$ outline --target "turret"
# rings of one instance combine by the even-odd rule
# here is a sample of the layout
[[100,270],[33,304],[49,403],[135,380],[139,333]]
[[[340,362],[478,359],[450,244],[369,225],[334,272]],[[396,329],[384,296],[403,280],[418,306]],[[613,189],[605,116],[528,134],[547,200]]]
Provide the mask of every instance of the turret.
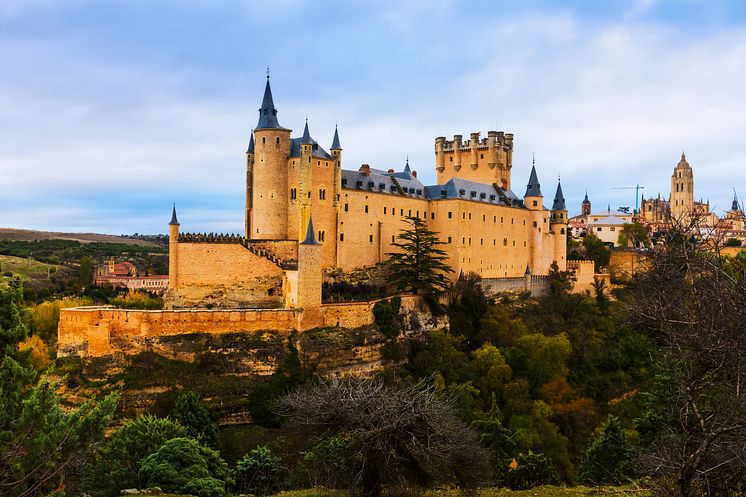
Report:
[[337,126],[335,126],[334,136],[330,150],[332,155],[335,159],[334,194],[334,207],[338,206],[341,193],[341,176],[342,154],[342,148],[340,142]]
[[438,176],[438,183],[445,182],[441,180],[440,176],[445,170],[445,158],[444,147],[446,139],[443,135],[435,138],[435,142],[436,169]]
[[253,176],[254,158],[255,146],[253,129],[250,134],[250,139],[246,154],[246,197],[245,220],[245,238],[249,239],[251,235],[251,215],[253,199]]
[[476,171],[478,167],[478,148],[480,133],[475,132],[470,134],[470,165],[472,169]]
[[458,134],[454,135],[453,146],[453,153],[454,157],[453,159],[454,169],[457,173],[461,168],[461,153],[462,139],[462,135]]
[[542,205],[543,197],[537,175],[534,162],[532,166],[529,180],[524,198],[524,205],[530,210],[540,210],[544,207]]
[[524,205],[530,212],[529,218],[531,223],[529,244],[530,242],[529,250],[530,258],[529,263],[534,272],[541,274],[543,266],[542,258],[543,254],[542,248],[544,224],[543,197],[535,167],[535,163],[533,163],[529,180],[524,198]]
[[563,271],[566,267],[567,233],[568,213],[560,181],[558,183],[551,211],[550,220],[550,226],[553,232],[554,242],[554,249],[553,259]]
[[308,120],[306,119],[303,135],[301,139],[300,147],[299,185],[298,194],[300,209],[300,221],[298,224],[298,239],[301,240],[305,232],[306,224],[310,217],[310,212],[312,188],[312,170],[313,166],[312,161],[313,148],[314,142],[310,135],[308,124]]
[[322,297],[321,291],[322,283],[322,273],[321,246],[316,239],[312,218],[309,216],[305,237],[302,242],[298,245],[298,273],[296,306],[305,310],[321,307]]
[[285,239],[287,235],[288,181],[288,167],[287,162],[290,150],[290,131],[279,124],[268,75],[258,122],[254,130],[255,150],[253,157],[251,191],[246,193],[252,197],[250,204],[251,212],[248,224],[250,230],[247,239]]
[[567,210],[566,205],[561,186],[561,182],[558,181],[558,183],[551,211],[551,223],[559,223],[566,224],[567,220]]
[[174,202],[172,213],[172,217],[169,226],[169,288],[178,288],[178,249],[179,227],[180,225],[178,221]]

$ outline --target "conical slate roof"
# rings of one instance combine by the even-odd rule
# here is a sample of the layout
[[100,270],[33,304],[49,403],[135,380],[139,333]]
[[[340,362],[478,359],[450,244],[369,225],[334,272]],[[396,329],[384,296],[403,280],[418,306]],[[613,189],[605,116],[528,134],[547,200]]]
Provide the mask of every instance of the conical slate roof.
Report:
[[585,196],[583,202],[584,204],[589,203],[590,203],[587,193],[587,189],[585,192]]
[[540,187],[535,167],[533,164],[525,196],[530,196],[541,197],[543,196]]
[[313,217],[309,216],[309,222],[307,228],[306,236],[302,244],[307,245],[317,245],[318,243],[315,237],[313,225],[312,218]]
[[253,154],[255,149],[254,135],[252,130],[250,134],[250,139],[247,151],[246,153],[249,154]]
[[561,188],[561,184],[558,180],[558,184],[553,203],[552,210],[555,211],[563,210],[567,210],[566,208],[565,199]]
[[274,105],[270,84],[268,75],[263,98],[262,106],[259,110],[260,116],[256,129],[284,129],[279,123],[277,117],[277,111]]
[[335,126],[335,130],[332,145],[330,149],[331,150],[341,150],[342,148],[340,144],[339,136],[338,133],[337,126]]
[[301,144],[309,144],[313,145],[314,142],[310,135],[308,124],[308,120],[306,118],[305,126],[303,134],[301,141]]
[[732,204],[731,210],[736,211],[740,210],[740,208],[738,200],[734,190],[734,198]]
[[178,221],[175,207],[175,203],[174,202],[172,213],[172,217],[170,222],[169,225],[179,225],[180,223]]

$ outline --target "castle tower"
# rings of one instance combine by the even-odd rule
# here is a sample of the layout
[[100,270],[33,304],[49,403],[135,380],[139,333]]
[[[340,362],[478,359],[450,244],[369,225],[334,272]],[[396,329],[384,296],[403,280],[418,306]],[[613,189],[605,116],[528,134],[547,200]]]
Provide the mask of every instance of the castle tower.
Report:
[[178,287],[178,253],[179,223],[177,217],[174,202],[171,220],[169,224],[169,288],[173,289]]
[[297,239],[302,240],[309,222],[310,216],[313,174],[312,173],[313,166],[312,162],[313,148],[314,143],[310,135],[307,118],[303,134],[300,144],[300,154],[298,182],[299,186],[298,191],[298,214],[299,218]]
[[524,205],[530,212],[530,220],[532,224],[530,230],[529,265],[531,270],[535,273],[540,273],[542,264],[542,247],[543,207],[543,198],[534,163],[531,172],[526,192],[524,196]]
[[253,129],[250,134],[250,139],[246,154],[246,201],[245,224],[245,238],[249,239],[251,235],[251,219],[253,196],[253,178],[254,154],[255,146]]
[[298,246],[298,268],[297,295],[295,301],[296,307],[306,310],[320,307],[322,300],[322,273],[321,246],[316,239],[312,219],[309,215],[308,223],[304,240]]
[[560,181],[558,183],[550,215],[550,227],[554,234],[554,259],[562,271],[566,268],[567,234],[568,213]]
[[587,190],[586,190],[584,199],[581,205],[581,214],[587,216],[591,214],[591,203],[589,199],[587,194]]
[[334,235],[335,239],[334,246],[335,246],[334,265],[339,266],[341,246],[339,242],[340,224],[340,212],[341,184],[342,147],[341,146],[337,126],[335,126],[335,131],[330,151],[335,160],[334,171],[334,180],[333,203],[335,214],[335,231]]
[[479,132],[470,133],[468,142],[463,143],[463,136],[459,134],[455,135],[452,141],[448,141],[442,136],[435,138],[435,148],[437,179],[437,184],[444,184],[453,178],[457,178],[487,184],[491,184],[506,190],[510,188],[512,161],[513,134],[495,131],[489,131],[486,138],[481,139]]
[[689,215],[694,209],[694,188],[693,171],[686,159],[684,152],[682,152],[680,161],[675,168],[671,178],[670,208],[672,216],[679,219]]
[[247,194],[251,196],[250,209],[250,219],[248,223],[251,232],[247,239],[287,239],[288,193],[288,171],[287,164],[290,148],[290,130],[280,126],[274,104],[268,75],[258,123],[254,130],[255,150],[252,159],[251,187]]

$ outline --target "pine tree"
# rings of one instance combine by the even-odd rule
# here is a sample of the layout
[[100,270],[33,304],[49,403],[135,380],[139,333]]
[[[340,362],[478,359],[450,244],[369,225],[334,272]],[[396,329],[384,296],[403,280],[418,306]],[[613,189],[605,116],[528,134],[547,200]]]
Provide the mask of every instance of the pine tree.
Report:
[[417,217],[408,217],[404,220],[410,225],[402,230],[393,246],[397,248],[396,252],[386,253],[390,257],[388,264],[391,271],[391,281],[398,289],[412,291],[422,295],[434,295],[447,289],[449,285],[447,274],[452,273],[453,269],[446,263],[447,253],[438,246],[444,244],[438,238],[437,233],[427,228],[425,222]]
[[614,416],[610,415],[597,438],[593,440],[586,451],[585,455],[580,467],[580,477],[581,481],[592,484],[617,484],[622,482],[631,475],[630,460],[632,456],[632,450],[619,419]]

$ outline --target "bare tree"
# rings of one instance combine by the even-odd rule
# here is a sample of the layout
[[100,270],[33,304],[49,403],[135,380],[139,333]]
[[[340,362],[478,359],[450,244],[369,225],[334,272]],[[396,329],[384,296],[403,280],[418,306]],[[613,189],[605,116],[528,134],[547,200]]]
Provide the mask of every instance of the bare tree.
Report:
[[477,435],[456,417],[452,402],[439,397],[433,387],[423,382],[405,387],[386,385],[379,379],[322,381],[287,395],[280,401],[281,410],[295,426],[349,437],[352,441],[349,448],[348,460],[353,470],[353,485],[361,489],[365,497],[379,497],[384,485],[398,485],[408,483],[452,482],[468,488],[474,488],[482,482],[488,471],[488,454],[479,444]]
[[746,400],[743,393],[746,376],[746,273],[743,266],[722,258],[719,251],[722,241],[713,236],[703,240],[701,229],[703,218],[695,215],[676,221],[665,235],[664,242],[650,253],[643,272],[635,282],[628,307],[631,324],[649,332],[663,350],[665,378],[664,394],[659,399],[664,405],[662,422],[657,437],[641,459],[643,468],[651,474],[676,480],[681,497],[694,496],[696,488],[709,488],[708,495],[715,495],[738,480],[743,481],[746,464]]

